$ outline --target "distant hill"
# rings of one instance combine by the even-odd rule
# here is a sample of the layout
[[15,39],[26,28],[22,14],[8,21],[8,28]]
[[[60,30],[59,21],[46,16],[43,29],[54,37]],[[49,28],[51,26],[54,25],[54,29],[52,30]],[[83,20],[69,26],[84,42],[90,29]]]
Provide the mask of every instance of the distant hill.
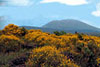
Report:
[[43,31],[44,32],[48,32],[53,33],[53,31],[61,31],[61,30],[48,28],[37,27],[31,26],[21,26],[19,27],[23,27],[27,29],[39,29]]
[[82,33],[90,34],[95,35],[100,35],[99,32],[100,34],[100,29],[85,23],[77,20],[69,19],[67,20],[60,20],[52,21],[45,25],[41,27],[25,26],[19,26],[21,27],[25,27],[27,29],[39,29],[43,31],[44,32],[48,32],[53,33],[55,31],[64,31],[68,33],[73,33],[77,31],[77,32]]
[[85,32],[99,32],[100,30],[100,29],[97,28],[92,26],[80,21],[71,19],[67,19],[69,20],[60,20],[52,21],[47,24],[43,26],[43,28],[47,28],[56,29],[67,31],[68,30],[72,31]]

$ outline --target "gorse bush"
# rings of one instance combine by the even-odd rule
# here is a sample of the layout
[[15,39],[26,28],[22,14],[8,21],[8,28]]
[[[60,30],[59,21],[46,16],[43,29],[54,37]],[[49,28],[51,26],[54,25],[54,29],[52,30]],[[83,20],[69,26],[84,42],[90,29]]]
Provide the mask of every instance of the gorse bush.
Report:
[[100,66],[100,58],[97,58],[96,61],[97,61],[97,65]]
[[25,61],[24,65],[26,65],[28,67],[80,67],[100,67],[100,37],[88,35],[77,33],[73,34],[69,33],[65,33],[64,31],[60,31],[62,32],[55,31],[54,34],[47,33],[40,30],[33,30],[35,29],[28,30],[23,27],[21,28],[13,24],[9,24],[9,25],[4,28],[4,29],[0,31],[0,52],[12,52],[10,51],[16,52],[17,50],[17,53],[20,49],[22,50],[24,49],[28,51],[28,57],[29,55],[28,61]]
[[45,47],[33,49],[32,52],[32,53],[29,58],[28,62],[26,63],[27,67],[80,67],[78,66],[72,62],[71,63],[70,59],[66,59],[68,58],[63,55],[64,54],[59,53],[61,52],[54,47],[52,46],[45,46]]
[[31,43],[32,42],[33,42],[37,43],[37,46],[52,45],[58,46],[62,46],[66,45],[66,43],[62,41],[63,40],[57,37],[55,36],[57,35],[49,35],[48,33],[38,32],[33,32],[28,34],[25,36],[25,39]]
[[3,28],[3,33],[6,34],[11,35],[9,34],[17,35],[19,33],[18,29],[19,27],[18,26],[13,24],[9,24],[8,26],[5,26],[4,30]]
[[3,52],[8,51],[14,51],[19,50],[21,46],[20,45],[20,39],[17,37],[13,35],[1,35],[0,38],[0,52],[5,51]]
[[23,36],[27,33],[27,31],[24,27],[20,28],[16,25],[12,24],[7,25],[9,26],[5,26],[5,27],[2,31],[3,34],[8,35]]

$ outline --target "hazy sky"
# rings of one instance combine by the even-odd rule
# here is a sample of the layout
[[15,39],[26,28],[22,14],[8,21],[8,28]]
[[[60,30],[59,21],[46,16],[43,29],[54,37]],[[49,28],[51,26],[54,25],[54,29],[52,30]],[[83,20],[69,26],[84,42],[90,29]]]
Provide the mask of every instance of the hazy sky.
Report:
[[49,22],[50,21],[54,20],[69,19],[75,19],[83,21],[86,23],[87,23],[100,28],[100,0],[6,0],[4,4],[1,6],[0,7],[0,16],[5,16],[5,18],[7,21],[7,23],[5,24],[12,23],[22,26],[20,25],[35,26],[41,26]]

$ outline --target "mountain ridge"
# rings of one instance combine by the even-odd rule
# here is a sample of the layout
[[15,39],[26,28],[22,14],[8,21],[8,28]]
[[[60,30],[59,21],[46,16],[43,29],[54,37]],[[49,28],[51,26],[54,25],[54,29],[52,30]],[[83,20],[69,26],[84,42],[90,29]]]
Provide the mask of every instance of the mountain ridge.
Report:
[[52,21],[41,27],[46,28],[50,28],[54,29],[57,28],[55,29],[68,30],[91,30],[95,29],[100,31],[100,29],[90,25],[81,21],[72,19],[69,19],[65,20],[58,20]]
[[[100,29],[96,27],[92,26],[88,24],[78,20],[75,20],[71,19],[73,20],[69,19],[71,20],[68,19],[66,20],[55,20],[50,22],[45,25],[44,25],[41,27],[27,26],[19,26],[21,27],[25,27],[27,29],[39,29],[43,31],[44,32],[48,32],[53,33],[55,31],[65,31],[67,33],[75,33],[76,31],[80,33],[85,33],[92,34],[90,33],[95,34],[99,34],[100,33]],[[73,21],[73,22],[72,23],[72,21]]]

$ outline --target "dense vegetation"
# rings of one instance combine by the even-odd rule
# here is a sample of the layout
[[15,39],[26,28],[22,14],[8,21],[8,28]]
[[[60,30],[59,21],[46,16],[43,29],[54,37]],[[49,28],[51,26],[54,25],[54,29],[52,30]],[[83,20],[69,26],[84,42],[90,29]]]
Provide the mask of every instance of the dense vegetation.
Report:
[[59,32],[55,31],[54,34],[47,33],[40,30],[33,30],[35,29],[28,30],[24,28],[20,28],[17,26],[13,24],[10,24],[7,26],[2,30],[0,30],[0,67],[100,67],[100,37],[86,35],[84,34],[74,33],[76,34],[66,33],[63,31]]

